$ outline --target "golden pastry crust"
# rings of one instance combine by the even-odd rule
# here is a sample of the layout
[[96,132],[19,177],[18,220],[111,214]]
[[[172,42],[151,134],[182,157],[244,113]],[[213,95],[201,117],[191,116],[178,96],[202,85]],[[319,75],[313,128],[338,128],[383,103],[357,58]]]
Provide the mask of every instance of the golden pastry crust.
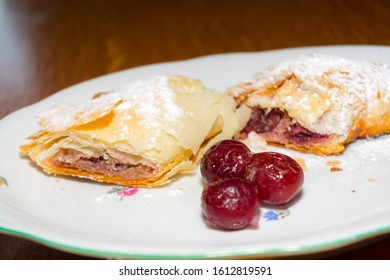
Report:
[[[390,71],[388,66],[380,62],[372,63],[353,61],[339,57],[320,55],[305,55],[268,68],[262,71],[249,81],[241,83],[228,89],[227,94],[234,97],[239,105],[244,104],[255,110],[259,107],[262,111],[256,112],[264,115],[256,117],[267,123],[269,118],[267,115],[270,111],[274,118],[273,121],[278,118],[284,122],[283,132],[280,124],[277,128],[278,137],[267,132],[265,136],[269,142],[274,142],[299,151],[324,155],[340,153],[345,149],[345,145],[359,138],[376,136],[390,132]],[[254,114],[252,110],[252,119],[249,123],[254,123]],[[258,128],[259,134],[264,135],[262,129]],[[240,134],[245,137],[245,133]]]
[[222,139],[231,138],[246,124],[250,113],[248,108],[236,109],[236,104],[232,98],[205,88],[200,81],[181,76],[161,76],[150,79],[138,81],[127,86],[121,90],[95,96],[89,103],[74,105],[59,105],[39,115],[39,123],[45,130],[31,136],[32,142],[21,147],[21,155],[27,155],[48,173],[76,176],[99,181],[138,187],[155,187],[169,182],[176,173],[192,171],[201,152],[210,145]]

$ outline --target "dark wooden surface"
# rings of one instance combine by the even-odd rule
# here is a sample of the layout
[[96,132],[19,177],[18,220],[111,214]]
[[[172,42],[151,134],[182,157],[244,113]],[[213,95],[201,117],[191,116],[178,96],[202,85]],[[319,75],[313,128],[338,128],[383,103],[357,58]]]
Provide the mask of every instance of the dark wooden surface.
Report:
[[[166,0],[162,1],[144,0],[77,1],[67,0],[0,0],[0,118],[18,109],[47,97],[59,90],[88,79],[119,70],[152,63],[185,59],[209,54],[244,51],[255,51],[304,46],[347,44],[373,44],[390,45],[390,0],[313,1],[275,0],[239,0],[235,1],[225,0],[208,1],[204,0]],[[0,259],[81,259],[85,257],[62,252],[22,239],[0,234]],[[363,243],[360,247],[346,248],[347,252],[337,251],[314,257],[340,259],[390,259],[390,237],[369,245]]]

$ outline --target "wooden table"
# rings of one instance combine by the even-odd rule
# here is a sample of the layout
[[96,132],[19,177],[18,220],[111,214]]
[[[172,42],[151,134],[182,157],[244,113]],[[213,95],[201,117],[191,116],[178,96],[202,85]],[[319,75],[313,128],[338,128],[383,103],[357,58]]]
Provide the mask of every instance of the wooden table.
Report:
[[[125,1],[118,0],[102,1],[0,0],[0,118],[18,109],[42,99],[62,89],[79,82],[111,72],[146,64],[185,59],[210,54],[245,51],[255,51],[304,46],[347,44],[373,44],[390,45],[390,2],[386,0],[313,1],[275,0],[258,1],[244,0],[193,1],[173,0],[158,1],[146,0]],[[0,235],[0,259],[80,259],[84,257],[58,251],[15,237]],[[390,237],[385,237],[382,241],[360,248],[354,247],[352,252],[335,252],[317,257],[340,259],[390,259]]]

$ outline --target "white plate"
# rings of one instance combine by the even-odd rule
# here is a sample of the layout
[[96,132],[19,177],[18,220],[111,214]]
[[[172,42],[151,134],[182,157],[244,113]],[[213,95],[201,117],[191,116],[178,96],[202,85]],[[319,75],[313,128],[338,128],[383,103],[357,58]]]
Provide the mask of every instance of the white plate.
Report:
[[[39,129],[34,116],[55,104],[87,101],[96,92],[114,89],[127,82],[162,74],[181,74],[200,79],[209,87],[223,91],[229,86],[251,77],[263,67],[301,54],[316,53],[339,55],[349,58],[370,61],[382,60],[390,64],[390,48],[378,46],[338,46],[289,49],[255,53],[242,53],[215,55],[184,61],[151,65],[123,71],[88,81],[63,90],[38,103],[18,111],[2,119],[0,125],[1,136],[0,141],[0,173],[3,183],[0,187],[0,232],[24,237],[64,251],[110,258],[150,258],[154,259],[268,257],[295,255],[326,251],[390,232],[390,148],[390,135],[370,140],[360,140],[348,146],[347,150],[341,156],[321,157],[281,149],[271,148],[305,160],[307,166],[303,194],[285,210],[261,208],[259,228],[228,232],[214,230],[207,227],[202,218],[200,204],[202,182],[199,174],[179,177],[174,183],[160,189],[141,189],[134,195],[128,189],[125,197],[123,191],[115,191],[114,186],[70,178],[49,176],[37,168],[28,160],[18,156],[18,146],[27,142],[26,137]],[[339,160],[342,171],[330,173],[330,167],[325,163],[329,160]]]

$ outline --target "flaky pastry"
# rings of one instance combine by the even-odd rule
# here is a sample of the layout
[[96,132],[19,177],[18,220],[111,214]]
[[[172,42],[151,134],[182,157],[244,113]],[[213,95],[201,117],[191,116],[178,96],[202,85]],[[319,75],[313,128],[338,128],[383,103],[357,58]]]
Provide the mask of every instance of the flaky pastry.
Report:
[[380,62],[374,63],[352,61],[341,57],[314,54],[302,56],[267,68],[256,75],[249,81],[240,83],[228,89],[227,94],[234,97],[239,105],[244,104],[252,109],[251,117],[245,128],[239,135],[245,139],[250,132],[254,132],[263,137],[269,142],[283,145],[289,148],[305,152],[323,155],[337,154],[345,150],[345,145],[356,139],[381,135],[390,132],[390,71],[388,65]]
[[31,136],[32,142],[21,147],[21,155],[27,155],[48,173],[76,176],[104,182],[114,183],[126,186],[147,187],[159,186],[170,181],[176,173],[192,171],[202,151],[217,141],[231,137],[244,127],[250,115],[250,110],[246,108],[236,110],[236,104],[232,98],[205,88],[200,81],[181,76],[161,76],[135,82],[118,91],[97,95],[90,102],[76,105],[60,105],[40,114],[38,124],[45,129]]

